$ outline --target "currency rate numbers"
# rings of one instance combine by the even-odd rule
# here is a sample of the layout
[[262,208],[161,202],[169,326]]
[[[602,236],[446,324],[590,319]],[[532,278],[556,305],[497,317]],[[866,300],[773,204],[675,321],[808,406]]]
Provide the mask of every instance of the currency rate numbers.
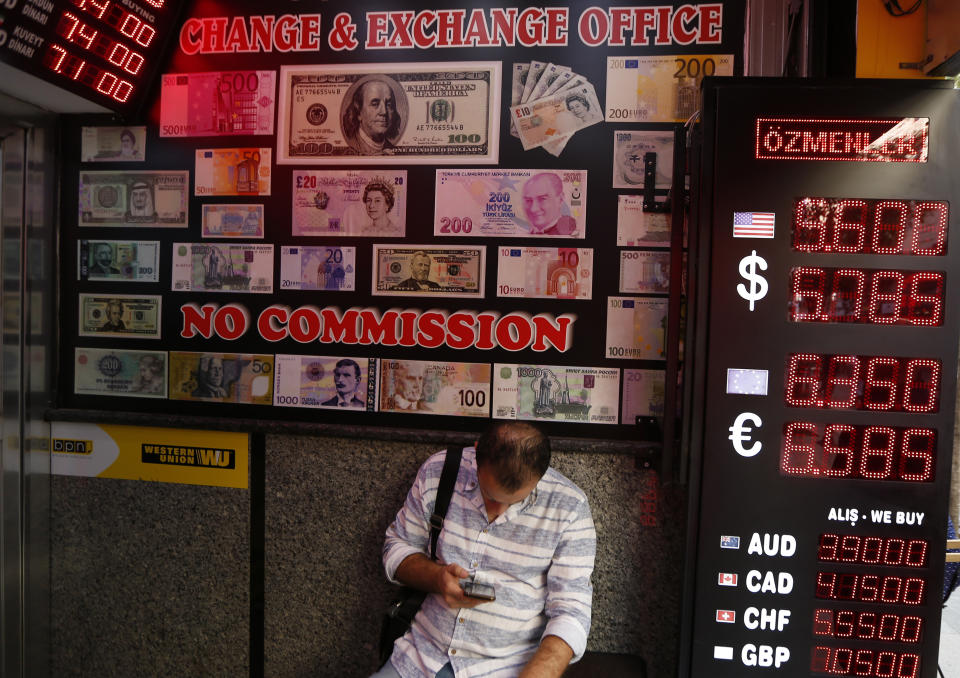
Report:
[[825,562],[851,563],[880,566],[925,568],[928,564],[929,542],[924,539],[906,539],[899,537],[889,537],[828,533],[820,534],[817,555],[818,560]]
[[921,640],[923,628],[923,619],[915,615],[904,615],[886,612],[860,611],[820,608],[814,611],[813,633],[817,636],[842,639],[853,638],[860,640],[876,640],[903,643],[916,643]]
[[863,678],[917,678],[920,674],[920,656],[915,654],[860,648],[816,646],[812,651],[810,669],[814,673],[835,676],[855,676]]

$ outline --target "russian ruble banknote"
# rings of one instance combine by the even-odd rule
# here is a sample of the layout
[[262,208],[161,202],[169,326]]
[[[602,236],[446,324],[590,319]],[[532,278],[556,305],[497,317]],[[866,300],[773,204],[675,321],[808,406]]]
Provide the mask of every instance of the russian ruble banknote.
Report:
[[161,339],[161,322],[162,296],[143,296],[115,294],[109,295],[79,294],[79,336],[102,336]]
[[379,364],[379,411],[460,416],[489,417],[491,367],[489,363],[474,363],[380,359]]
[[75,356],[74,393],[80,395],[108,395],[130,397],[167,398],[167,353],[163,351],[126,350],[90,348],[75,348]]
[[587,83],[571,89],[563,89],[539,99],[511,106],[511,117],[515,122],[524,150],[538,147],[565,138],[586,127],[603,121],[603,115],[593,86]]
[[647,416],[660,417],[664,416],[665,390],[665,372],[661,370],[623,369],[623,393],[621,401],[621,423],[625,425],[635,425],[637,416]]
[[620,274],[619,292],[624,293],[669,293],[670,281],[670,251],[652,251],[620,250]]
[[497,297],[572,299],[591,299],[593,278],[593,250],[588,248],[512,247],[498,247]]
[[311,408],[348,409],[363,411],[375,411],[377,402],[376,395],[376,359],[355,357],[334,357],[291,355],[276,355],[275,365],[274,405]]
[[625,131],[614,131],[613,188],[633,188],[642,189],[645,185],[645,157],[647,153],[655,153],[655,189],[669,190],[672,184],[673,162],[673,132],[627,130]]
[[431,245],[427,246],[399,246],[374,244],[373,251],[372,295],[389,296],[428,296],[484,298],[485,247],[466,247]]
[[586,228],[587,170],[560,170],[556,171],[521,169],[494,170],[480,169],[438,169],[436,173],[434,236],[517,237],[537,236],[542,237],[585,238]]
[[278,125],[278,162],[282,164],[367,163],[374,157],[379,164],[462,164],[471,162],[494,163],[498,161],[499,111],[501,62],[426,62],[337,65],[291,65],[281,67]]
[[704,76],[733,76],[734,55],[688,55],[656,55],[632,57],[607,57],[606,107],[606,120],[613,122],[686,122],[700,107],[700,84]]
[[79,225],[116,227],[131,226],[173,227],[184,228],[188,227],[189,171],[118,172],[90,171],[79,173]]
[[274,355],[203,352],[184,352],[170,351],[169,356],[169,368],[170,398],[177,400],[191,400],[242,404],[273,405],[273,383]]
[[159,282],[159,241],[78,240],[78,280],[108,280],[138,282]]
[[493,418],[609,424],[617,424],[620,389],[620,370],[616,368],[507,364],[496,363],[494,367]]
[[606,348],[605,357],[619,359],[638,359],[661,360],[665,358],[665,340],[668,304],[667,299],[660,299],[625,297],[609,297],[607,307]]
[[273,293],[273,244],[209,243],[174,243],[172,247],[172,291],[204,291],[227,292]]
[[406,231],[407,193],[407,171],[357,170],[340,169],[331,171],[299,170],[293,172],[292,235],[299,236],[403,237]]
[[671,238],[670,212],[646,212],[643,208],[643,196],[631,194],[622,194],[618,196],[617,239],[617,246],[669,246]]
[[324,246],[282,246],[281,251],[281,289],[304,290],[354,291],[356,287],[356,247]]
[[164,74],[162,78],[160,128],[160,137],[188,137],[273,134],[273,120],[275,107],[276,71],[243,70],[238,71],[204,72]]
[[263,238],[265,230],[264,225],[264,204],[213,204],[202,204],[202,238]]
[[271,162],[272,152],[270,148],[217,148],[217,149],[196,149],[194,196],[242,195],[271,195]]
[[93,127],[83,126],[81,132],[81,162],[138,162],[146,159],[146,126],[99,126]]

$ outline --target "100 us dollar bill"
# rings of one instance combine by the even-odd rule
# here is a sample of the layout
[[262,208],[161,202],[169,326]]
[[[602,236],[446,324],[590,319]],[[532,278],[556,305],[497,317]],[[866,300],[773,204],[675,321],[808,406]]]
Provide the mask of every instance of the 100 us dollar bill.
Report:
[[489,416],[490,390],[490,364],[433,361],[395,360],[380,360],[379,391],[379,411],[418,414],[431,414],[457,416],[485,417]]
[[161,335],[162,296],[109,295],[79,294],[79,336],[103,336],[159,339]]
[[136,227],[171,227],[184,228],[188,227],[189,171],[124,172],[89,171],[79,173],[79,226]]
[[610,424],[617,424],[620,388],[620,370],[615,368],[506,364],[496,363],[494,369],[493,418]]
[[355,357],[330,357],[280,354],[276,356],[275,369],[274,405],[282,406],[363,411],[375,411],[377,402],[376,395],[376,359]]
[[273,401],[273,387],[274,355],[202,352],[173,352],[169,354],[170,399],[246,404],[271,405]]
[[166,398],[167,393],[167,353],[163,351],[152,351],[85,348],[75,348],[74,393],[81,395],[103,395],[133,397]]

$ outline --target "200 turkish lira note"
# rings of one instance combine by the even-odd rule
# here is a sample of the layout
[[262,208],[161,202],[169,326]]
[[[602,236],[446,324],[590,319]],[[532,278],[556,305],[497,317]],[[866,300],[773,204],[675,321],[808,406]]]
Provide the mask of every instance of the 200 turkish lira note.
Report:
[[665,340],[668,304],[667,299],[657,299],[626,297],[609,297],[607,307],[606,348],[605,357],[620,359],[642,359],[661,360],[665,358]]
[[81,162],[137,162],[145,160],[146,136],[146,126],[103,126],[91,127],[83,126],[81,133]]
[[496,363],[494,368],[493,418],[506,419],[542,420],[586,423],[617,424],[618,418],[620,371],[616,368],[507,364]]
[[217,149],[196,149],[194,196],[230,195],[271,195],[271,163],[272,151],[268,148],[217,148]]
[[606,120],[616,122],[686,122],[700,107],[699,92],[703,76],[728,76],[733,74],[734,55],[696,55],[686,54],[607,58],[606,107]]
[[593,86],[587,83],[578,87],[555,92],[540,99],[511,106],[511,117],[515,122],[524,150],[541,146],[570,136],[579,130],[603,121],[603,115]]
[[674,132],[628,130],[614,132],[613,173],[612,188],[645,188],[645,157],[647,153],[654,153],[656,166],[655,189],[669,190],[672,184]]
[[202,205],[202,238],[264,238],[264,204],[216,204],[208,203]]
[[158,282],[160,241],[79,240],[78,245],[78,280],[109,280],[137,282]]
[[646,212],[643,208],[643,197],[639,195],[627,194],[622,194],[618,196],[617,246],[669,246],[671,237],[670,212]]
[[293,215],[292,235],[299,236],[404,237],[406,230],[407,171],[353,170],[340,169],[331,171],[299,170],[293,172]]
[[283,246],[281,250],[281,289],[306,290],[351,291],[356,290],[356,278],[355,247],[323,246]]
[[166,398],[167,394],[167,352],[161,351],[126,350],[89,348],[75,348],[75,376],[74,393],[80,395],[108,395],[130,397]]
[[371,358],[306,356],[302,355],[276,355],[275,365],[274,405],[327,409],[348,409],[360,411],[375,411],[377,402],[376,395],[376,360]]
[[490,363],[472,363],[381,359],[380,363],[378,411],[459,416],[488,417],[490,397]]
[[519,237],[536,236],[541,237],[584,238],[586,227],[587,170],[548,170],[512,169],[504,170],[464,169],[438,170],[436,174],[434,236]]
[[373,252],[372,294],[386,296],[428,296],[484,298],[485,247],[427,246],[399,246],[374,244]]
[[205,401],[244,404],[271,405],[273,400],[274,355],[203,352],[183,352],[171,351],[169,355],[170,399]]
[[670,251],[648,251],[620,250],[620,278],[619,291],[623,293],[668,293],[670,284],[669,266],[670,262]]
[[302,164],[335,163],[339,165],[369,163],[373,158],[379,164],[456,164],[473,163],[495,164],[498,160],[501,62],[425,62],[335,65],[293,65],[280,67],[280,112],[278,116],[278,162],[282,164]]
[[188,227],[189,171],[117,172],[89,171],[79,173],[79,225],[118,227],[130,226],[171,227],[184,228]]
[[240,71],[204,72],[166,74],[162,76],[160,127],[160,137],[188,137],[272,134],[276,92],[275,71]]
[[162,296],[109,295],[79,294],[79,336],[102,336],[161,339],[161,322]]
[[497,297],[572,299],[592,299],[593,250],[588,248],[508,247],[498,247]]
[[621,423],[625,425],[635,425],[637,416],[647,416],[660,417],[664,416],[665,390],[665,372],[661,370],[623,369],[623,392],[621,408]]
[[172,291],[195,291],[273,293],[273,244],[207,243],[174,243],[172,249]]

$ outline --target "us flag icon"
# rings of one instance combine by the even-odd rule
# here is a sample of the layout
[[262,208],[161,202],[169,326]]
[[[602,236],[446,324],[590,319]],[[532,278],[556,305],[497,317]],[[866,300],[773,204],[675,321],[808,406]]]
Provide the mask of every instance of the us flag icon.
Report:
[[735,573],[728,573],[720,572],[718,578],[718,585],[725,586],[729,586],[736,587],[738,580],[738,575]]
[[725,623],[735,623],[736,617],[735,611],[731,610],[727,610],[718,609],[716,612],[716,622]]
[[773,238],[775,229],[775,213],[763,212],[735,212],[733,222],[733,237],[738,238]]

